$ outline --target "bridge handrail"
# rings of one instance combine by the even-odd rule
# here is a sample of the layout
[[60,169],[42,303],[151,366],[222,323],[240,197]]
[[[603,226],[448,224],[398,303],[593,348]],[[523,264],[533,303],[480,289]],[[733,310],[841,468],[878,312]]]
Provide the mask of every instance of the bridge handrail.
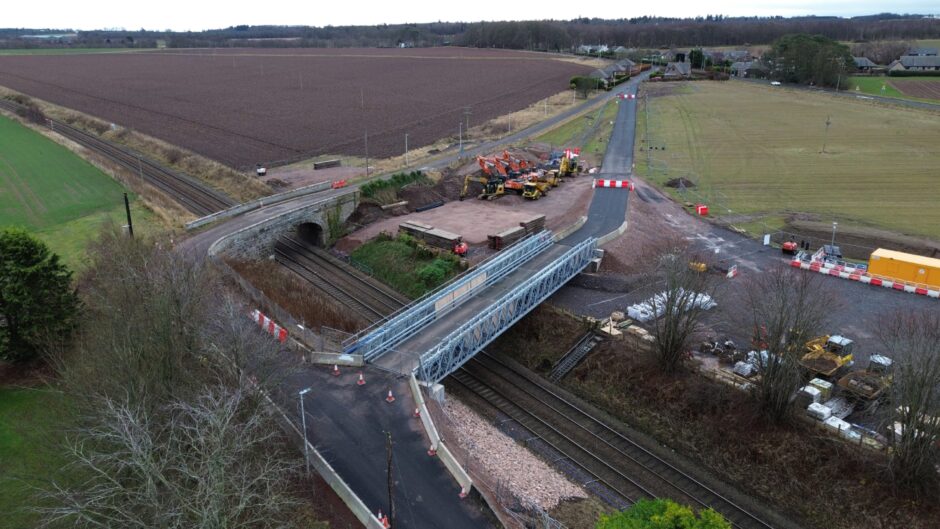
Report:
[[[552,235],[550,231],[545,230],[520,241],[450,282],[429,293],[375,324],[344,341],[343,346],[344,352],[362,354],[367,362],[386,352],[393,346],[414,334],[429,322],[441,317],[474,296],[476,292],[498,280],[552,245]],[[438,303],[454,293],[458,296],[443,305]]]
[[[574,263],[572,270],[579,272],[587,265],[593,255],[597,245],[597,239],[592,237],[580,242],[537,273],[531,276],[450,333],[431,349],[420,356],[417,371],[424,382],[437,382],[465,362],[474,354],[498,335],[493,329],[485,329],[479,333],[474,333],[476,341],[471,347],[463,351],[461,357],[454,360],[453,365],[441,369],[437,358],[451,350],[458,348],[465,335],[484,322],[492,323],[500,319],[495,314],[516,298],[524,296],[563,267]],[[538,299],[530,299],[526,301],[526,309],[536,305],[571,278],[567,277],[550,286]],[[506,325],[514,323],[529,311],[516,306],[512,321]],[[431,368],[434,372],[428,373]]]

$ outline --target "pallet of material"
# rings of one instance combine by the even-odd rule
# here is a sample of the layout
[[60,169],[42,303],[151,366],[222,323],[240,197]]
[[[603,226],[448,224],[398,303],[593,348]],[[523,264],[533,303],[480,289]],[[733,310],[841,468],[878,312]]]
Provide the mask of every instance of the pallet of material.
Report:
[[421,240],[431,246],[446,249],[452,249],[461,237],[459,235],[424,224],[413,222],[407,222],[399,224],[399,230]]
[[518,224],[524,229],[526,234],[530,234],[539,232],[544,230],[545,226],[545,215],[538,215],[530,218]]
[[527,233],[524,228],[520,226],[520,227],[511,228],[495,235],[488,235],[489,245],[492,249],[501,250],[524,237]]
[[337,167],[341,166],[341,159],[332,159],[334,160],[329,160],[317,162],[314,162],[313,166],[315,170]]

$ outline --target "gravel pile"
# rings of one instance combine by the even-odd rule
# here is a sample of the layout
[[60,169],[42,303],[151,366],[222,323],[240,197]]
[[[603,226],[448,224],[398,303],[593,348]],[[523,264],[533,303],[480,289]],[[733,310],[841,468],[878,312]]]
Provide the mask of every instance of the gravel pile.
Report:
[[517,497],[534,502],[545,510],[551,509],[563,500],[570,498],[587,498],[587,493],[583,488],[571,482],[529,451],[501,432],[494,426],[468,407],[454,398],[446,400],[445,410],[458,439],[462,451],[469,451],[472,455],[483,467],[484,472],[494,480],[498,480],[508,487]]

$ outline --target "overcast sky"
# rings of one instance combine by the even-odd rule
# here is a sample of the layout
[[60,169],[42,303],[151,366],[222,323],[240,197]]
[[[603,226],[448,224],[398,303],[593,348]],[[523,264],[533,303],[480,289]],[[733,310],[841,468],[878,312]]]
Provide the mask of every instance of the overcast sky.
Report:
[[219,28],[242,24],[257,25],[372,25],[386,23],[449,21],[568,19],[580,17],[625,18],[648,15],[683,17],[713,14],[734,16],[771,15],[792,16],[809,14],[851,16],[884,12],[932,14],[940,13],[940,3],[936,0],[899,0],[894,2],[865,0],[773,0],[756,2],[737,0],[638,2],[599,0],[588,1],[480,0],[468,1],[438,0],[433,2],[366,0],[339,1],[333,0],[234,0],[209,2],[205,0],[163,0],[156,2],[139,2],[131,0],[48,0],[34,3],[28,0],[17,4],[15,9],[5,9],[0,20],[0,27],[96,29],[102,28],[196,30]]

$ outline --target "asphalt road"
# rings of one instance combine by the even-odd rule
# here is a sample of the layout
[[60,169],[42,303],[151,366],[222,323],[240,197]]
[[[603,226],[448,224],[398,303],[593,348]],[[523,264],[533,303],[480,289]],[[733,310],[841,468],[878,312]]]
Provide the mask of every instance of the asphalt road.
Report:
[[[597,179],[625,179],[632,174],[637,104],[637,99],[624,99],[619,101],[620,106],[599,174],[595,175]],[[596,188],[588,212],[588,219],[584,226],[561,241],[562,244],[573,245],[589,237],[600,237],[616,230],[621,226],[627,216],[630,192],[625,189],[607,188]],[[631,80],[626,86],[626,93],[635,94],[639,80]]]

